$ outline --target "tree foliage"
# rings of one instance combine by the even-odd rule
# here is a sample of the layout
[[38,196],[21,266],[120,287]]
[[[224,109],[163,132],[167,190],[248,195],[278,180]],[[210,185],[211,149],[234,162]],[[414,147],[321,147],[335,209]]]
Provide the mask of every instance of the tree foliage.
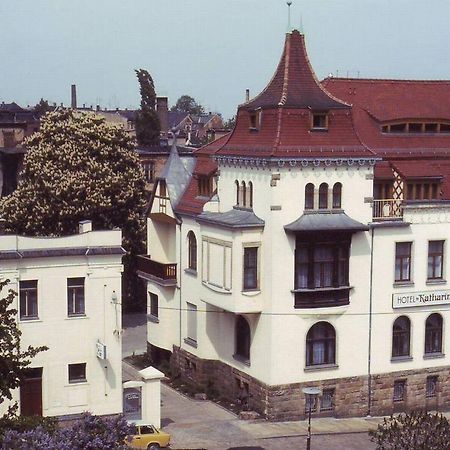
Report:
[[233,117],[227,120],[224,124],[224,128],[230,130],[231,130],[235,127],[236,121],[236,115],[233,116]]
[[[9,290],[6,296],[0,298],[0,404],[6,399],[12,400],[12,390],[20,386],[26,370],[30,363],[32,358],[38,353],[47,349],[47,347],[35,347],[29,346],[24,350],[21,349],[21,332],[17,325],[17,310],[11,307],[17,294],[13,290]],[[2,290],[9,282],[9,280],[0,281],[0,295],[2,295]]]
[[194,98],[188,95],[182,95],[177,101],[175,105],[170,110],[173,111],[183,112],[195,115],[200,115],[205,113],[204,109],[202,105],[198,104]]
[[9,450],[126,450],[130,449],[124,443],[127,435],[131,435],[135,432],[134,427],[130,426],[122,416],[118,416],[114,418],[104,418],[85,413],[80,421],[77,421],[73,426],[52,431],[41,427],[26,431],[7,431],[4,436],[3,443]]
[[62,236],[76,233],[79,221],[87,219],[93,221],[93,229],[106,229],[121,228],[123,233],[123,245],[129,254],[124,258],[125,270],[124,295],[130,300],[138,283],[132,274],[134,262],[133,256],[142,252],[144,248],[144,229],[143,210],[146,203],[145,182],[133,141],[121,127],[106,123],[104,119],[92,113],[82,113],[68,110],[48,113],[42,120],[40,130],[24,142],[27,150],[18,188],[10,195],[0,200],[0,217],[5,218],[7,231],[30,236]]
[[42,97],[39,102],[34,106],[34,110],[38,117],[42,117],[44,115],[48,112],[53,110],[54,108],[49,104],[48,100],[44,100]]
[[156,145],[159,144],[160,132],[161,128],[158,116],[155,110],[156,100],[156,94],[153,79],[147,70],[141,69],[135,71],[139,82],[141,99],[140,108],[136,113],[135,121],[136,131],[136,137],[139,145],[146,146]]
[[450,425],[446,417],[439,413],[433,414],[417,411],[409,414],[404,413],[384,419],[383,423],[379,424],[377,429],[369,432],[372,442],[377,443],[377,450],[450,450]]

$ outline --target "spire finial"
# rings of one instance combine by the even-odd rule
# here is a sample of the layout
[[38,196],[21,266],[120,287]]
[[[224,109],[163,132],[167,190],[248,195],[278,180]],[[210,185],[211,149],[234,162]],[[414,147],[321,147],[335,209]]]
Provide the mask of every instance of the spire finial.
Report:
[[288,32],[292,31],[291,26],[291,12],[290,8],[292,4],[292,1],[287,1],[286,3],[288,7],[288,23],[287,30]]

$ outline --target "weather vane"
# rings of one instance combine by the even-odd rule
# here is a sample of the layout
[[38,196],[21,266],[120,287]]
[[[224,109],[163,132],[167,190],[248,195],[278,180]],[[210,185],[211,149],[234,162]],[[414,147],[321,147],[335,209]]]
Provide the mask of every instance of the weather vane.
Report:
[[287,1],[286,3],[288,7],[288,31],[291,31],[291,19],[290,8],[292,4],[292,1]]

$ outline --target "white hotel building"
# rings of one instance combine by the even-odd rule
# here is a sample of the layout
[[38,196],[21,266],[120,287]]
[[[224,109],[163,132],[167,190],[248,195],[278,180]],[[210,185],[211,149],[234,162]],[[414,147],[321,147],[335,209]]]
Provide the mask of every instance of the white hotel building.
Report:
[[[33,358],[21,387],[13,392],[13,400],[18,401],[21,415],[55,416],[70,419],[85,411],[98,415],[118,414],[122,412],[121,297],[122,256],[125,252],[121,246],[122,238],[120,230],[102,231],[92,231],[91,221],[80,222],[80,234],[57,238],[42,238],[11,235],[0,235],[0,280],[11,280],[0,296],[6,296],[8,287],[18,293],[13,305],[18,312],[18,326],[22,333],[21,347],[36,346],[47,346],[48,350],[40,353]],[[0,414],[6,410],[8,405],[4,401]]]
[[302,387],[317,386],[323,391],[314,407],[315,414],[341,416],[375,415],[416,408],[450,409],[450,298],[448,253],[450,209],[450,82],[343,79],[330,78],[319,83],[308,60],[303,35],[295,31],[287,34],[283,55],[273,78],[261,94],[238,108],[236,128],[228,135],[199,150],[193,160],[182,160],[174,149],[156,185],[148,219],[148,255],[140,258],[138,274],[148,282],[148,348],[155,359],[171,356],[171,364],[185,378],[205,387],[212,386],[234,401],[243,388],[249,392],[249,406],[271,420],[303,417],[306,408]]

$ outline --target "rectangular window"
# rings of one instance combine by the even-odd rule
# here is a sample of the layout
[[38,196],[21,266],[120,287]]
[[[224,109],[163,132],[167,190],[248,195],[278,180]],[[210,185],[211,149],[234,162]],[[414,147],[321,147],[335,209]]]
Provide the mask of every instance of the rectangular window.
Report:
[[205,236],[202,239],[202,282],[227,291],[230,291],[232,286],[232,274],[231,270],[232,264],[232,244],[233,243]]
[[398,402],[405,401],[406,397],[406,380],[396,380],[395,382],[394,380],[393,400],[394,402]]
[[68,316],[85,315],[85,278],[67,278],[67,294]]
[[197,342],[197,306],[188,302],[187,303],[187,338],[192,341]]
[[428,267],[427,276],[429,280],[438,279],[443,279],[443,263],[444,241],[440,240],[438,241],[429,241],[428,250]]
[[435,398],[437,395],[437,387],[438,377],[436,376],[428,376],[426,380],[426,398]]
[[20,313],[20,319],[33,319],[38,318],[38,303],[37,288],[38,280],[29,280],[25,281],[19,281],[19,291]]
[[154,317],[158,318],[158,312],[159,314],[158,308],[159,310],[158,303],[158,295],[157,295],[153,293],[149,293],[150,297],[150,315],[152,315]]
[[244,250],[244,258],[243,289],[245,290],[258,289],[258,247],[245,247]]
[[349,260],[349,242],[337,242],[335,243],[298,243],[296,250],[296,289],[309,289],[348,286]]
[[86,363],[79,363],[75,364],[69,364],[68,367],[68,377],[69,383],[75,383],[86,382]]
[[210,197],[212,194],[212,181],[213,181],[212,177],[203,176],[199,176],[198,179],[198,192],[199,196],[205,196]]
[[396,242],[395,263],[395,282],[410,281],[411,279],[411,252],[412,242]]
[[328,128],[328,117],[326,113],[313,113],[312,118],[312,124],[311,128],[313,129],[317,129],[324,130]]
[[335,389],[324,389],[321,397],[320,400],[321,403],[320,408],[321,411],[330,411],[334,410],[334,401]]
[[143,166],[144,168],[144,172],[145,180],[149,183],[150,183],[154,182],[155,166],[155,162],[153,161],[148,161],[150,162],[145,162]]

